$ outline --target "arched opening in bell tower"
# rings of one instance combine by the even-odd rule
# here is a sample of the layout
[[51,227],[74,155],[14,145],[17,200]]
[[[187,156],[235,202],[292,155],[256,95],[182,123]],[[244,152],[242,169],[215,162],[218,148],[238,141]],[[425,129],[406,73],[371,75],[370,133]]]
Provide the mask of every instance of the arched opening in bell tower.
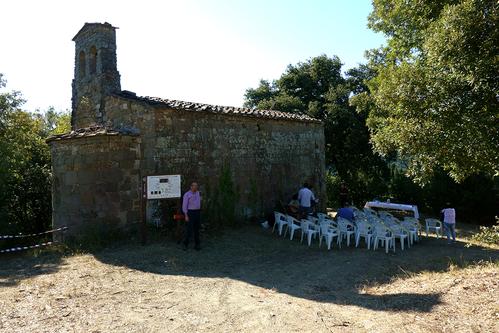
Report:
[[86,56],[84,51],[80,51],[79,56],[79,73],[80,77],[85,77],[86,73]]
[[95,46],[92,46],[90,49],[90,56],[89,54],[90,59],[89,63],[90,67],[90,74],[95,74],[97,70],[97,50]]

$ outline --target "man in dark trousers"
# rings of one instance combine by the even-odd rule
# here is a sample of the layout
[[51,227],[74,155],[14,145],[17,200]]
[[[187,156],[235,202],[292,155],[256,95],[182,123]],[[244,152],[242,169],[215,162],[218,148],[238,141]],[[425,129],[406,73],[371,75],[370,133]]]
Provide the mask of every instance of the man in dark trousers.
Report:
[[185,193],[183,197],[183,202],[182,209],[185,216],[186,226],[186,233],[184,243],[184,250],[187,250],[190,238],[194,237],[195,247],[196,250],[200,250],[200,240],[199,236],[200,222],[201,198],[200,193],[198,190],[198,183],[194,182],[190,185],[190,190]]
[[299,212],[301,216],[301,218],[307,218],[308,215],[312,213],[312,208],[315,203],[316,203],[316,199],[313,192],[312,192],[310,188],[311,187],[306,181],[303,186],[299,191],[298,194],[299,208]]

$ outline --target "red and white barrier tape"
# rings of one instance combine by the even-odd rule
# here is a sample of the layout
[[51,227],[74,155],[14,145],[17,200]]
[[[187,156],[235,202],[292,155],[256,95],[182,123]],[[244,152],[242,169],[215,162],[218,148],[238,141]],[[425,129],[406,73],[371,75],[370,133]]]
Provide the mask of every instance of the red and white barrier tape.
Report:
[[34,234],[29,234],[11,235],[0,235],[0,239],[5,239],[22,238],[38,236],[50,233],[59,231],[63,231],[67,230],[67,227],[61,227],[56,229]]
[[10,253],[25,250],[43,247],[44,246],[52,245],[53,244],[57,242],[45,242],[47,243],[43,243],[30,246],[17,247],[9,248],[11,249],[0,250],[0,253]]

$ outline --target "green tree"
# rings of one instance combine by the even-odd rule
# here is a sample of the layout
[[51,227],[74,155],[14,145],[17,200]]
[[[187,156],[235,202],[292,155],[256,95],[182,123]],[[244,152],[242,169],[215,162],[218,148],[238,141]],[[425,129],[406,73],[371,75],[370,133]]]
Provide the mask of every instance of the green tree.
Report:
[[245,106],[263,109],[273,109],[291,112],[302,112],[322,120],[325,126],[326,156],[327,165],[332,175],[328,177],[330,186],[330,197],[334,204],[338,204],[333,200],[338,197],[339,185],[341,181],[347,182],[352,197],[357,203],[373,196],[378,195],[384,191],[384,178],[389,172],[384,162],[377,156],[373,154],[369,139],[369,132],[365,124],[366,114],[355,112],[355,108],[349,105],[349,97],[352,91],[363,91],[367,89],[364,82],[370,75],[368,67],[364,66],[348,71],[345,78],[341,73],[342,63],[338,57],[329,58],[325,54],[294,65],[289,65],[279,79],[272,82],[262,80],[257,88],[247,90],[245,96]]
[[[45,230],[50,226],[51,216],[51,189],[50,154],[45,140],[48,135],[68,129],[69,123],[68,113],[58,113],[51,109],[44,114],[24,112],[21,107],[24,102],[19,92],[0,91],[0,232],[34,232]],[[6,88],[6,82],[0,73],[0,88]]]
[[352,104],[369,114],[367,122],[372,134],[372,141],[376,151],[386,156],[394,151],[407,165],[407,173],[417,181],[424,183],[430,180],[435,170],[442,169],[457,181],[462,181],[471,175],[483,173],[490,175],[499,174],[499,63],[497,56],[499,52],[498,3],[494,0],[430,1],[374,0],[374,9],[369,18],[369,26],[376,31],[384,33],[388,37],[387,46],[368,54],[371,67],[376,74],[368,83],[369,91],[355,97]]
[[[270,83],[269,81],[265,80],[260,80],[259,86],[254,89],[251,88],[246,90],[245,97],[245,101],[244,106],[250,108],[259,106],[259,103],[262,103],[266,101],[271,101],[277,94],[277,89],[275,86],[275,82]],[[272,109],[272,107],[260,107],[267,109]]]
[[41,133],[43,137],[47,137],[51,135],[60,134],[66,133],[71,131],[71,114],[69,110],[61,112],[56,111],[54,107],[50,106],[44,113],[37,112],[42,115],[42,120],[44,123],[44,129],[42,133]]

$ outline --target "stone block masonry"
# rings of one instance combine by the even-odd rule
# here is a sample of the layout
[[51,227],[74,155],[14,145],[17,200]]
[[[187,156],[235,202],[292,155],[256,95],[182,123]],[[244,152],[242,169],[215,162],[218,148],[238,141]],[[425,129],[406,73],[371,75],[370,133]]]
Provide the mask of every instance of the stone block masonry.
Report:
[[120,75],[117,69],[116,44],[116,28],[108,23],[102,24],[97,24],[85,24],[72,40],[76,43],[75,58],[74,79],[72,83],[72,128],[75,129],[90,126],[96,123],[102,123],[102,111],[104,107],[104,97],[112,92],[121,92],[120,83]]
[[124,228],[138,222],[140,218],[140,167],[141,153],[140,146],[141,138],[136,136],[103,134],[92,136],[86,136],[50,141],[52,159],[53,181],[53,226],[70,225],[69,234],[77,235],[84,227],[97,224],[108,224],[120,228]]
[[321,122],[304,114],[213,105],[149,97],[138,97],[133,92],[122,91],[116,56],[116,28],[108,23],[86,23],[75,37],[75,71],[73,83],[72,132],[51,137],[46,141],[51,145],[53,180],[53,227],[67,225],[71,234],[77,236],[87,228],[108,226],[126,229],[140,221],[141,176],[179,173],[182,177],[182,190],[187,191],[190,181],[200,182],[204,202],[215,202],[219,198],[214,194],[229,190],[219,184],[234,186],[230,190],[236,216],[242,219],[271,212],[279,202],[287,202],[305,181],[311,183],[323,206],[325,199],[324,127]]
[[[184,189],[188,189],[188,183],[195,180],[200,182],[202,189],[216,189],[219,176],[223,167],[229,167],[239,195],[239,205],[242,211],[254,214],[259,214],[271,210],[278,201],[287,202],[305,180],[310,182],[321,201],[325,201],[324,174],[324,141],[323,126],[321,122],[284,119],[274,119],[236,114],[229,114],[171,108],[162,104],[152,104],[140,99],[118,96],[108,96],[106,100],[105,116],[112,126],[122,128],[133,128],[142,134],[142,173],[147,174],[181,174],[184,182]],[[250,203],[251,189],[256,187],[257,202]],[[244,208],[253,207],[251,212]]]

